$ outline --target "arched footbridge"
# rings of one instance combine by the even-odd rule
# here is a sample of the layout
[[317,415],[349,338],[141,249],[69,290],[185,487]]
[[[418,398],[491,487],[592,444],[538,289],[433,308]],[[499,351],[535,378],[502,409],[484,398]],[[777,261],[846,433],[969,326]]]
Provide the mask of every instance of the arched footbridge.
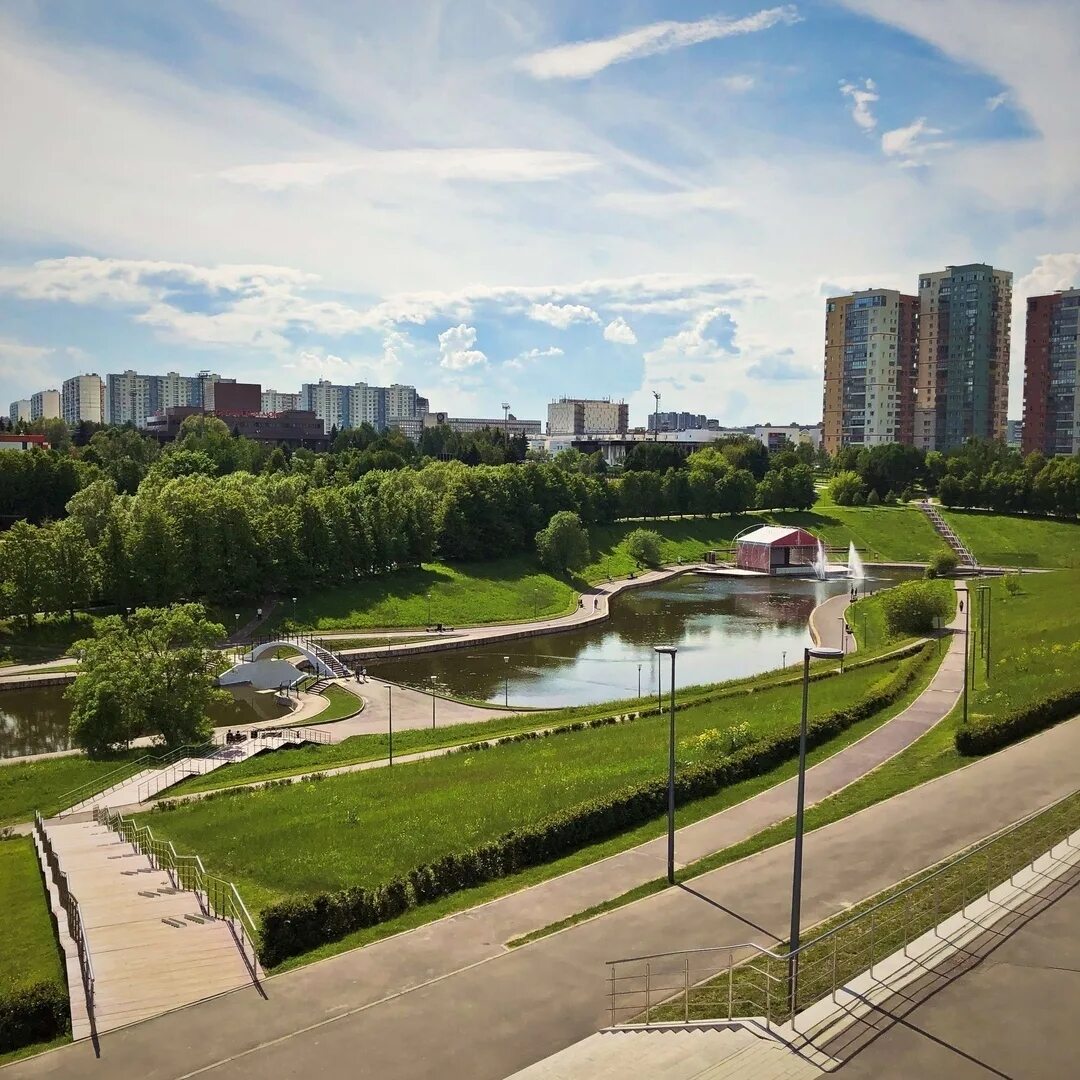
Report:
[[351,672],[344,660],[311,638],[288,636],[284,636],[265,640],[253,646],[244,655],[244,661],[253,662],[278,648],[287,648],[300,652],[318,675],[327,678],[340,678],[350,676]]

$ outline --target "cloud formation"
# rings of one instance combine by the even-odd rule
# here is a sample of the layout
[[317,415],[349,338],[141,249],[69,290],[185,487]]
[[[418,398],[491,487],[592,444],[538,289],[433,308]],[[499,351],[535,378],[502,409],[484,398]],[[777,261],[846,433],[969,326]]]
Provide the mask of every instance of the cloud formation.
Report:
[[923,164],[928,153],[948,148],[952,143],[935,138],[944,132],[940,129],[929,126],[926,117],[919,117],[910,125],[882,133],[881,141],[882,149],[886,156],[898,159],[903,166],[912,167]]
[[603,333],[604,339],[610,342],[626,345],[635,345],[638,341],[636,334],[623,317],[619,316],[605,326]]
[[857,126],[864,131],[871,131],[877,126],[877,119],[872,110],[872,105],[880,99],[874,79],[865,78],[861,84],[842,81],[840,85],[841,94],[852,100],[852,117]]
[[746,373],[749,378],[766,381],[819,381],[822,377],[822,372],[817,368],[797,363],[794,359],[794,350],[787,348],[767,356],[763,356],[747,367]]
[[454,371],[462,371],[487,363],[487,357],[483,352],[474,348],[477,338],[477,332],[475,327],[460,324],[446,330],[438,335],[439,354],[439,364],[442,368]]
[[794,4],[766,9],[736,20],[718,15],[691,22],[660,21],[609,38],[564,44],[523,58],[517,65],[537,79],[584,79],[596,75],[611,65],[663,53],[713,40],[760,32],[782,24],[790,25],[800,20]]
[[529,308],[528,317],[532,320],[548,324],[560,330],[564,330],[574,323],[597,323],[601,321],[597,313],[590,307],[578,304],[558,304],[550,303],[534,304]]

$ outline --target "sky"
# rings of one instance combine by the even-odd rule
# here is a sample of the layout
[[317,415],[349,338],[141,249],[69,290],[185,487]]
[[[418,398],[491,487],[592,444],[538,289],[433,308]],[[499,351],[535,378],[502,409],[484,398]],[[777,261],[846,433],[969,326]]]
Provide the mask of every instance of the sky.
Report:
[[820,421],[825,296],[861,287],[916,289],[919,272],[979,260],[1015,273],[1010,416],[1021,416],[1024,298],[1080,283],[1080,5],[1073,0],[819,0],[771,6],[761,0],[394,0],[193,0],[153,5],[141,0],[6,0],[0,11],[0,146],[0,406],[82,372],[209,370],[285,392],[307,381],[410,383],[452,415],[501,417],[504,400],[518,417],[541,418],[553,396],[605,396],[630,402],[632,423],[643,424],[658,391],[662,409],[705,413],[731,425]]

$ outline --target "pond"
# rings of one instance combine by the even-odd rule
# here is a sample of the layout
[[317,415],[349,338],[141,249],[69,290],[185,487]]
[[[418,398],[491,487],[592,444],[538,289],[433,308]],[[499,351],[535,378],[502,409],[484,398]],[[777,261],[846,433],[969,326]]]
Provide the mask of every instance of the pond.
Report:
[[[807,621],[812,610],[826,599],[850,588],[847,578],[824,581],[796,578],[725,578],[687,574],[650,587],[629,591],[613,598],[609,620],[562,633],[388,660],[370,660],[368,669],[379,677],[429,690],[433,674],[440,694],[494,703],[543,708],[596,703],[639,695],[656,691],[660,659],[654,651],[654,645],[675,645],[678,649],[676,679],[678,686],[711,683],[755,674],[799,661],[802,648],[811,643]],[[912,575],[906,571],[877,571],[866,587],[876,590]]]
[[[71,706],[65,697],[63,685],[0,692],[0,758],[64,750],[70,747],[68,728]],[[234,701],[212,705],[210,715],[216,728],[276,720],[289,711],[274,700],[274,695],[257,693],[247,686],[230,688]]]

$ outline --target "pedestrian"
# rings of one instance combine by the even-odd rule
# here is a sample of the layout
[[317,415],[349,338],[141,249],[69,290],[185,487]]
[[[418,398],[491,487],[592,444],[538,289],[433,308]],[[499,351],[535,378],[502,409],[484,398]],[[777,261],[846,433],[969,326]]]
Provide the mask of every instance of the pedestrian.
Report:
[[963,615],[964,609],[964,602],[962,598],[959,602],[959,613]]
[[368,680],[368,675],[366,667],[362,667],[361,670],[363,678],[363,682],[366,684]]
[[593,604],[594,611],[598,609],[598,598],[594,598],[594,606]]

